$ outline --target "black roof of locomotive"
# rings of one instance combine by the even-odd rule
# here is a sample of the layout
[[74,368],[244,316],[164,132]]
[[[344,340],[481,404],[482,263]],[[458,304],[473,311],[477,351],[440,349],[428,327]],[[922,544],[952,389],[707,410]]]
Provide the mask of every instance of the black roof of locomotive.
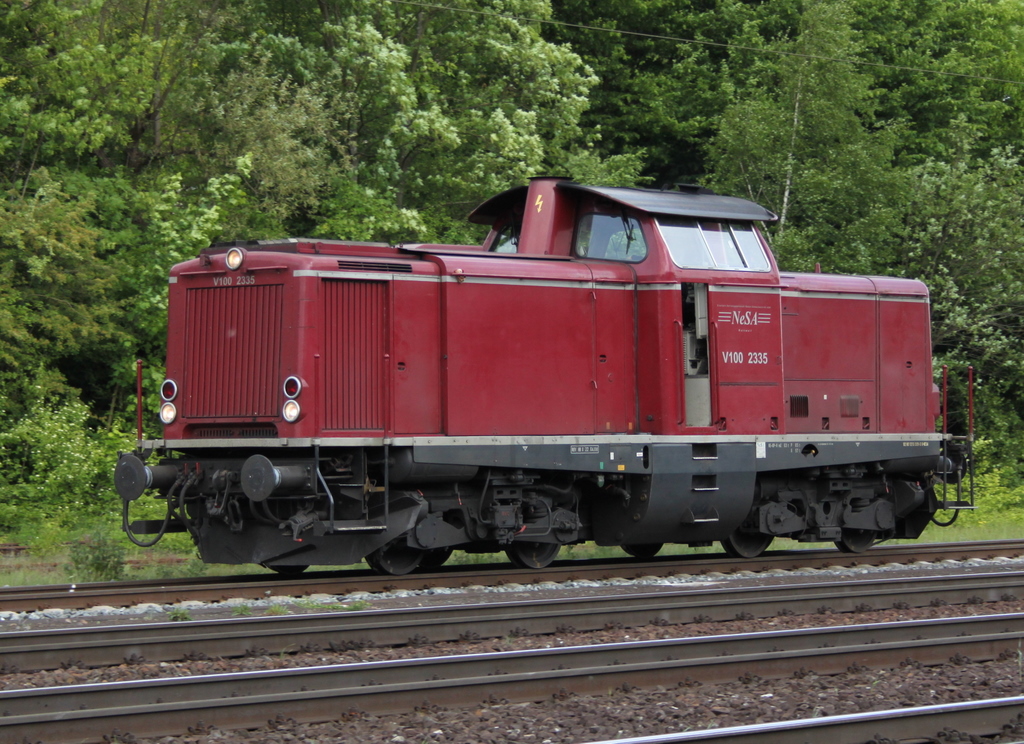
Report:
[[576,190],[597,195],[647,213],[676,216],[742,220],[773,221],[777,219],[777,215],[755,203],[741,198],[718,195],[710,190],[697,187],[682,187],[678,190],[663,190],[632,188],[587,186],[571,182],[558,183],[558,188]]
[[[777,215],[752,201],[740,198],[719,195],[710,190],[699,187],[683,186],[676,190],[662,190],[635,188],[588,186],[569,181],[559,182],[557,188],[590,193],[647,213],[674,216],[731,220],[774,221],[778,219]],[[518,186],[501,193],[479,205],[469,216],[470,221],[479,224],[491,224],[497,218],[516,206],[525,203],[527,186]]]

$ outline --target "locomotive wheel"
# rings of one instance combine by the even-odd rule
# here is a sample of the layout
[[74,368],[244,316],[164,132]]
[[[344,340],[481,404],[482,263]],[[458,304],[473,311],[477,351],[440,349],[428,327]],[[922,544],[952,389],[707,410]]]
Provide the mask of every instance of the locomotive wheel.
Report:
[[557,556],[560,550],[560,545],[556,543],[522,542],[513,542],[505,551],[511,562],[519,568],[543,568],[551,564]]
[[834,543],[839,550],[845,553],[861,553],[865,551],[873,545],[876,539],[876,531],[865,529],[843,528],[841,532],[841,538]]
[[654,557],[663,547],[663,543],[653,543],[649,544],[636,544],[622,545],[621,548],[629,555],[638,559],[649,559]]
[[404,538],[399,538],[390,542],[365,556],[364,560],[377,574],[396,575],[405,575],[417,569],[423,559],[426,551],[409,546]]
[[444,547],[425,551],[419,566],[422,569],[432,569],[437,568],[443,565],[453,553],[453,547]]
[[773,536],[760,533],[747,532],[736,530],[727,538],[720,542],[728,555],[737,558],[755,558],[763,554],[774,540]]
[[270,569],[283,576],[296,576],[308,569],[309,565],[270,565],[265,567]]

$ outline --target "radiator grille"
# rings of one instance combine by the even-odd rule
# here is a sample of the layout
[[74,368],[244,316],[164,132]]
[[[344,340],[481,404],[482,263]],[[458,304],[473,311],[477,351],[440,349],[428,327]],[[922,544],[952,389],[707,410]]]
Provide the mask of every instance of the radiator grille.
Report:
[[384,362],[386,346],[386,282],[335,281],[329,280],[324,282],[325,310],[325,428],[340,430],[383,430],[385,426]]
[[247,438],[276,438],[278,434],[275,426],[227,426],[211,425],[209,426],[198,426],[191,429],[189,435],[198,439],[224,439]]
[[194,418],[276,416],[279,402],[282,310],[282,285],[261,285],[257,286],[200,288],[187,291],[186,358],[184,416]]

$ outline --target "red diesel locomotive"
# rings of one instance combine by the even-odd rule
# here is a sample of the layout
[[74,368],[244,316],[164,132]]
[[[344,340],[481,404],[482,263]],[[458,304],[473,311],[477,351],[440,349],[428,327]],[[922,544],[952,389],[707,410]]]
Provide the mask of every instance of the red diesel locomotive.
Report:
[[[164,436],[119,457],[114,480],[124,503],[124,527],[134,541],[188,530],[206,563],[260,563],[283,572],[366,560],[377,571],[396,574],[442,563],[454,551],[504,551],[519,566],[549,565],[563,545],[592,540],[646,558],[667,542],[702,546],[718,539],[735,556],[756,557],[779,535],[803,541],[833,541],[844,551],[861,551],[880,539],[918,537],[938,509],[966,507],[957,484],[953,499],[935,484],[956,482],[967,456],[962,444],[935,430],[941,399],[932,377],[928,293],[922,282],[898,278],[781,273],[756,224],[776,216],[752,202],[686,186],[670,191],[586,186],[547,177],[499,194],[476,209],[469,219],[492,227],[483,246],[362,243],[298,239],[215,245],[171,271],[167,379],[161,388]],[[129,504],[151,488],[167,505],[166,519],[128,522]]]

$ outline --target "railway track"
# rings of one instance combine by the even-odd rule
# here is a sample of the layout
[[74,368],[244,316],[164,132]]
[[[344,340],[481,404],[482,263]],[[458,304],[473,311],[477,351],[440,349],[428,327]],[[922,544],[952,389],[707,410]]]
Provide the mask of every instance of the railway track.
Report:
[[228,598],[261,599],[268,595],[302,596],[314,593],[346,594],[357,591],[378,592],[393,589],[419,589],[433,587],[464,587],[469,585],[620,578],[745,571],[760,572],[769,570],[874,565],[892,562],[966,560],[973,558],[1019,557],[1024,555],[1024,540],[878,546],[860,554],[846,554],[830,549],[772,551],[757,559],[735,559],[720,555],[668,556],[647,561],[628,559],[593,561],[562,561],[542,570],[509,569],[508,564],[480,567],[452,566],[436,572],[401,576],[380,576],[367,571],[335,572],[285,579],[269,574],[222,578],[139,581],[0,588],[0,610],[29,611],[51,608],[80,609],[100,605],[126,606],[142,603],[171,604],[186,600],[221,601]]
[[713,742],[717,744],[805,744],[812,741],[827,741],[833,744],[862,744],[866,742],[899,742],[973,741],[969,738],[952,739],[951,730],[970,736],[989,736],[1006,732],[1024,737],[1024,725],[1021,720],[1024,709],[1024,696],[994,699],[834,716],[641,737],[633,737],[589,743],[594,744],[688,744],[692,742]]
[[944,662],[953,657],[984,661],[1015,653],[1024,638],[1024,613],[781,631],[401,660],[73,686],[0,692],[0,739],[19,742],[24,737],[56,744],[96,743],[115,729],[137,736],[169,736],[201,723],[222,728],[255,728],[277,713],[297,721],[327,720],[350,708],[379,714],[404,711],[425,704],[464,708],[495,696],[515,702],[537,700],[560,694],[605,694],[624,685],[672,687],[687,677],[709,683],[733,680],[755,668],[762,677],[783,677],[811,667],[816,674],[836,674],[852,666],[886,669],[907,658],[926,665]]
[[238,657],[260,653],[279,654],[303,649],[396,646],[521,635],[537,635],[659,624],[679,624],[814,613],[826,609],[833,612],[989,602],[1024,596],[1024,571],[983,574],[855,579],[810,584],[739,587],[732,586],[598,596],[509,601],[398,609],[154,623],[0,632],[0,669],[30,671],[73,666],[107,666],[130,661],[172,661],[204,655],[210,657]]

